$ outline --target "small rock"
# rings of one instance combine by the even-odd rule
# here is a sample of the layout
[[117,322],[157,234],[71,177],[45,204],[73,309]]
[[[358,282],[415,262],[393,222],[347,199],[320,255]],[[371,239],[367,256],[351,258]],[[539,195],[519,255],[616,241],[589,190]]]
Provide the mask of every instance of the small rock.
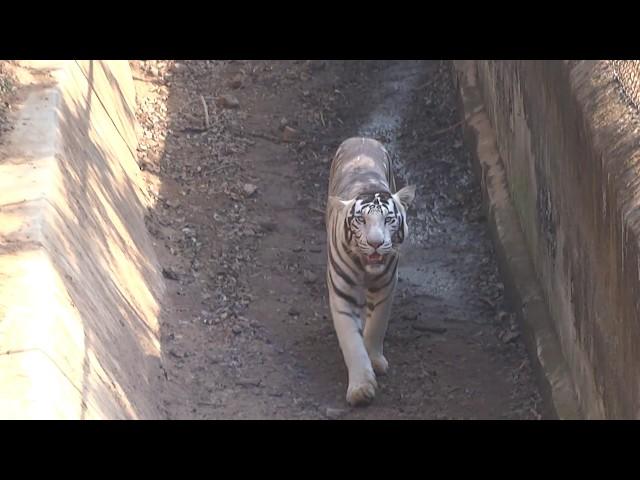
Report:
[[234,325],[231,330],[235,335],[239,335],[242,331],[242,330],[239,325]]
[[243,76],[242,74],[238,74],[233,77],[229,83],[229,86],[233,89],[237,89],[241,87],[243,83]]
[[498,323],[506,323],[509,319],[510,321],[510,314],[504,311],[500,311],[497,315],[497,319]]
[[253,195],[257,190],[258,187],[256,185],[249,183],[245,183],[243,186],[243,190],[246,196],[249,197]]
[[207,360],[208,358],[209,363],[214,364],[218,364],[222,362],[222,359],[219,357],[215,356],[211,356],[207,355]]
[[510,343],[514,341],[520,337],[520,333],[518,332],[513,332],[509,331],[502,336],[502,339],[503,343]]
[[240,386],[245,386],[245,387],[249,386],[253,386],[255,387],[260,386],[262,380],[258,379],[240,379],[235,382],[235,383]]
[[480,300],[482,302],[486,305],[493,310],[497,307],[495,305],[494,303],[490,298],[486,297],[481,297]]
[[303,248],[298,246],[299,247],[294,247],[292,250],[293,252],[298,253],[303,251]]
[[314,273],[308,270],[304,270],[303,275],[305,284],[306,283],[313,283],[317,282],[318,278],[318,276]]
[[416,325],[412,325],[412,328],[419,331],[424,332],[440,334],[443,334],[447,332],[447,328],[441,327],[430,326],[419,324],[414,324]]
[[282,118],[281,119],[279,125],[281,130],[282,130],[289,125],[288,120],[284,117]]
[[164,277],[170,280],[178,281],[179,280],[179,276],[176,272],[171,269],[167,268],[162,268],[162,273]]
[[235,109],[239,108],[240,104],[238,99],[232,95],[226,94],[218,97],[216,101],[218,105],[224,108]]
[[341,417],[348,412],[348,410],[335,408],[328,407],[325,411],[325,416],[329,419],[337,419]]
[[291,316],[299,316],[301,312],[294,307],[290,307],[288,311],[288,314]]
[[286,142],[291,142],[295,140],[299,133],[298,131],[288,126],[285,126],[283,130],[282,137],[283,141]]

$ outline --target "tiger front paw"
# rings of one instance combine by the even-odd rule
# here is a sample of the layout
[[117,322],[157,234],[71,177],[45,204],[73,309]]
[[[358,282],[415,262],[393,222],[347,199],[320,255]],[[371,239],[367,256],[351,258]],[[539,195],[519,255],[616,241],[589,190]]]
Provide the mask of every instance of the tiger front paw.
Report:
[[372,371],[367,373],[364,377],[354,382],[350,382],[347,392],[346,399],[350,406],[364,406],[370,404],[373,400],[375,396],[377,385],[375,375]]

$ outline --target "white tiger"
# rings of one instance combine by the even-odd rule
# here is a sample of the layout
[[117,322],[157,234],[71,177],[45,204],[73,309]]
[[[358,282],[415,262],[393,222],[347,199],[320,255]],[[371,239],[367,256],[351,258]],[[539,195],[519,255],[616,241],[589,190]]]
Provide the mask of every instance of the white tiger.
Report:
[[398,248],[407,236],[406,208],[414,201],[415,186],[407,186],[397,192],[389,154],[380,142],[373,139],[358,137],[346,140],[340,145],[332,161],[325,221],[327,230],[327,281],[331,314],[341,350],[348,370],[347,402],[351,405],[363,405],[372,402],[377,388],[376,374],[381,375],[387,372],[388,363],[383,353],[383,343],[389,321],[393,296],[396,285],[399,254]]

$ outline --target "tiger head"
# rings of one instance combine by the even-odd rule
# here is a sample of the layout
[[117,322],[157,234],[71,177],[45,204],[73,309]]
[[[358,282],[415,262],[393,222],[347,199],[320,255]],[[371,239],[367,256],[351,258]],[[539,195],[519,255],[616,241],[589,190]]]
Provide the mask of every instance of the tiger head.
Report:
[[406,220],[406,210],[413,201],[415,196],[415,186],[406,186],[393,195],[387,192],[378,192],[362,194],[349,201],[340,200],[345,216],[344,223],[345,239],[352,252],[359,256],[366,271],[373,274],[383,271],[390,258],[390,254],[395,254],[400,244],[404,241],[408,234],[408,226]]

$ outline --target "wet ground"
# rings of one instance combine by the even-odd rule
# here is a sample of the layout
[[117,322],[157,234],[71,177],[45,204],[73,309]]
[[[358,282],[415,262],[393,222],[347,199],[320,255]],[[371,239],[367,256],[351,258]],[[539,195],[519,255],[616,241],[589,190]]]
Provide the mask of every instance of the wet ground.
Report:
[[[164,375],[157,380],[167,418],[354,419],[536,419],[542,409],[518,328],[505,304],[485,219],[480,208],[480,191],[469,165],[469,153],[462,140],[454,90],[447,61],[192,61],[188,62],[138,62],[135,70],[141,128],[140,164],[159,203],[147,219],[168,284],[161,322]],[[343,140],[354,135],[369,135],[383,142],[394,157],[399,187],[412,182],[418,186],[416,201],[409,213],[410,233],[401,261],[400,280],[384,350],[391,367],[370,407],[352,409],[346,405],[346,371],[328,313],[325,283],[325,234],[323,216],[331,155]]]

